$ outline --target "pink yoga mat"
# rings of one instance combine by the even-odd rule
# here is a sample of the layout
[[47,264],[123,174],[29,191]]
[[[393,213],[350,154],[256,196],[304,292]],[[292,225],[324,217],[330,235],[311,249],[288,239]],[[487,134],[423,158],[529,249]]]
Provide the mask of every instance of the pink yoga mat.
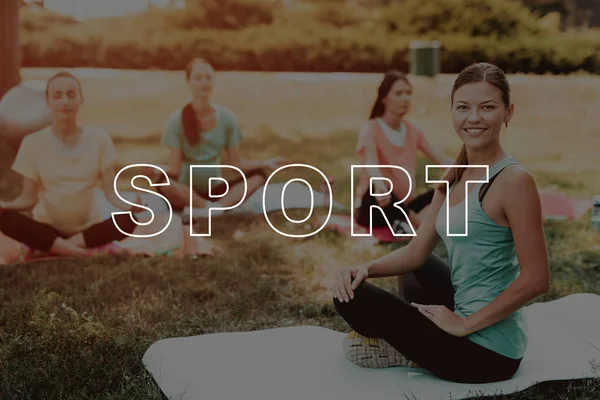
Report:
[[542,212],[545,218],[550,219],[564,219],[573,220],[578,219],[590,210],[592,206],[592,201],[570,196],[548,189],[540,189],[539,191],[542,208]]
[[[208,256],[215,256],[215,249],[211,241],[204,237],[191,236],[189,232],[189,226],[183,225],[180,216],[174,215],[168,228],[160,235],[149,238],[127,238],[118,243],[118,248],[114,251],[129,254],[149,257],[160,256],[171,256],[177,258],[182,258],[187,255]],[[37,262],[54,260],[67,259],[72,257],[61,257],[49,255],[44,255],[33,257],[28,257],[28,250],[26,246],[0,233],[0,265]],[[155,216],[155,222],[146,226],[138,226],[134,232],[139,235],[158,231],[157,227],[164,226],[168,219],[168,214],[162,213]]]
[[[564,220],[575,220],[580,218],[588,212],[592,206],[592,201],[563,194],[550,189],[539,189],[543,217],[547,219]],[[344,236],[351,236],[351,229],[353,223],[356,233],[367,233],[368,230],[354,222],[350,215],[336,215],[332,215],[324,229],[335,231]],[[373,228],[372,233],[372,237],[380,242],[403,242],[408,241],[411,237],[394,237],[391,231],[387,226],[382,228]],[[317,219],[314,224],[315,227],[321,227],[327,216],[324,216]],[[356,237],[363,240],[366,237]]]

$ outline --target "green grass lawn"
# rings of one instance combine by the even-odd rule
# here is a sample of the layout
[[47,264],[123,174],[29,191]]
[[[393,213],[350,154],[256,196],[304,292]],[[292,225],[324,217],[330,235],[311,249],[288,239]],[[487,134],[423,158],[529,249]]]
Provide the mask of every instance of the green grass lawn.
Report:
[[[158,339],[230,331],[241,331],[309,324],[345,331],[349,328],[334,311],[326,285],[327,272],[334,266],[360,262],[392,251],[392,246],[366,246],[326,231],[305,239],[284,238],[272,230],[263,217],[224,217],[213,220],[213,241],[222,249],[217,257],[177,261],[167,258],[144,259],[121,256],[0,267],[0,386],[0,399],[163,399],[161,392],[140,361],[144,351]],[[219,101],[237,110],[246,135],[244,153],[253,158],[282,155],[293,161],[314,165],[336,179],[336,200],[349,204],[350,165],[357,162],[354,152],[356,130],[367,111],[378,81],[376,76],[357,77],[348,82],[324,75],[319,80],[301,81],[298,76],[254,74],[222,74],[216,95]],[[534,174],[540,186],[555,186],[584,197],[600,191],[597,126],[592,120],[592,107],[582,101],[582,108],[572,109],[577,121],[555,115],[562,105],[582,99],[592,103],[600,99],[599,78],[518,77],[513,77],[517,113],[506,139],[507,146]],[[91,77],[83,78],[86,104],[82,122],[105,127],[115,139],[124,163],[164,161],[165,153],[156,143],[168,112],[186,100],[181,76],[175,73],[141,72],[107,78]],[[600,233],[591,230],[588,215],[577,221],[552,221],[545,224],[552,275],[551,291],[535,301],[546,301],[577,292],[600,293]],[[453,155],[458,144],[451,131],[446,92],[452,77],[442,76],[437,82],[415,79],[414,117],[425,128],[431,140]],[[600,380],[545,383],[503,399],[600,399]],[[420,159],[418,190],[424,189],[424,159]],[[395,292],[393,278],[372,281]],[[24,71],[27,78],[46,77],[48,71]],[[271,215],[277,227],[286,226],[282,215]],[[319,185],[317,174],[304,174],[304,178]],[[552,91],[563,94],[562,98],[542,97]],[[435,92],[428,98],[423,92],[435,85]],[[442,244],[435,251],[446,258]],[[531,93],[531,88],[539,88],[540,97]]]

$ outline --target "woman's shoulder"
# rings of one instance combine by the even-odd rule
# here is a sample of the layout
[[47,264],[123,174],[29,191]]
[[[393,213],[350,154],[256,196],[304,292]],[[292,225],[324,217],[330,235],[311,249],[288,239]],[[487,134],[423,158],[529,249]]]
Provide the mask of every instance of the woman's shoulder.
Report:
[[369,119],[363,123],[360,129],[360,133],[363,134],[372,134],[379,126],[379,118],[377,117]]
[[85,136],[86,140],[94,143],[95,144],[100,144],[104,145],[113,143],[112,137],[107,130],[96,126],[83,125],[85,126],[81,126],[82,132]]
[[182,117],[183,107],[171,111],[166,120],[165,127],[165,131],[174,132],[180,130],[182,126]]
[[51,144],[52,136],[52,126],[48,126],[43,128],[29,134],[23,137],[19,146],[19,151],[25,151],[28,149],[44,149]]
[[367,140],[373,140],[373,136],[376,128],[374,125],[377,123],[375,119],[370,119],[362,123],[360,127],[358,134],[358,148],[362,147]]
[[179,107],[179,108],[172,110],[169,114],[167,118],[168,123],[169,122],[174,121],[178,121],[182,118],[181,117],[183,110],[184,107]]
[[424,131],[419,123],[414,120],[415,119],[409,118],[404,118],[403,121],[408,132],[409,131],[417,132],[420,134],[424,134]]
[[223,117],[224,120],[228,122],[236,122],[237,120],[237,116],[235,112],[230,108],[217,103],[212,103],[212,105],[215,110],[220,117]]
[[530,183],[528,184],[535,183],[533,175],[530,171],[516,160],[513,161],[513,162],[505,167],[503,173],[500,175],[504,175],[504,180],[508,183],[525,184]]
[[89,135],[95,137],[104,139],[106,138],[110,138],[110,135],[107,130],[97,126],[87,125],[81,125],[80,127],[82,132],[87,135]]
[[23,142],[27,141],[30,142],[37,141],[47,137],[52,134],[52,125],[45,127],[29,134],[27,135],[23,138]]
[[507,197],[513,198],[520,198],[523,196],[528,197],[533,195],[537,195],[537,184],[533,175],[528,169],[515,160],[516,161],[506,166],[498,176],[498,182],[502,187],[502,193],[505,193]]

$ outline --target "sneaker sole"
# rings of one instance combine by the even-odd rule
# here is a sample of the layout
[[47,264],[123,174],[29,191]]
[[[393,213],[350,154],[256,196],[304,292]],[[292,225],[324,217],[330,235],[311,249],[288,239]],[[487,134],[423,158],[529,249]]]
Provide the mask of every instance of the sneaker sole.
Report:
[[371,338],[365,337],[355,332],[350,332],[344,340],[344,350],[349,360],[362,367],[369,368],[385,368],[401,366],[416,368],[417,364],[408,359],[399,352],[383,339],[377,338]]

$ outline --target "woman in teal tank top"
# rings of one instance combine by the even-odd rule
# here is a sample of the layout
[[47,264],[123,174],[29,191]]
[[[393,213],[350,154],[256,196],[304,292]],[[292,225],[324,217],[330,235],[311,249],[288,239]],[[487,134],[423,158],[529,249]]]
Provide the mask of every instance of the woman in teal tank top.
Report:
[[[267,179],[267,174],[285,164],[285,160],[280,157],[264,160],[248,160],[241,157],[239,144],[243,138],[235,114],[229,109],[212,101],[214,69],[205,59],[197,58],[191,61],[186,68],[186,80],[191,93],[192,100],[182,108],[175,111],[169,116],[162,138],[162,143],[170,149],[169,162],[165,172],[172,178],[169,186],[160,186],[159,190],[169,201],[174,209],[183,209],[193,216],[208,217],[208,208],[234,207],[244,200],[244,191],[247,197],[263,186]],[[237,171],[238,178],[224,182],[220,165],[235,166],[242,171],[247,179],[247,187],[244,189],[243,178]],[[161,182],[156,178],[165,176],[157,174],[158,170],[145,170],[146,174],[154,178],[155,182]],[[224,151],[228,162],[223,164],[220,157]],[[202,166],[196,169],[190,175],[190,166]],[[221,183],[211,187],[211,178]],[[193,208],[189,209],[190,197],[190,185],[192,198]]]
[[[451,96],[451,110],[454,128],[463,145],[454,166],[448,169],[436,189],[430,210],[413,238],[408,245],[380,258],[357,266],[336,269],[333,287],[335,308],[354,330],[345,338],[344,345],[349,360],[366,367],[420,366],[445,379],[460,382],[484,383],[509,379],[516,373],[527,349],[527,331],[521,308],[549,289],[549,268],[539,196],[534,179],[518,162],[504,151],[500,142],[501,125],[508,125],[514,111],[508,82],[502,70],[488,63],[477,63],[464,69],[455,81]],[[366,281],[371,278],[403,275],[399,298]],[[448,265],[432,253],[440,238],[448,249]]]

